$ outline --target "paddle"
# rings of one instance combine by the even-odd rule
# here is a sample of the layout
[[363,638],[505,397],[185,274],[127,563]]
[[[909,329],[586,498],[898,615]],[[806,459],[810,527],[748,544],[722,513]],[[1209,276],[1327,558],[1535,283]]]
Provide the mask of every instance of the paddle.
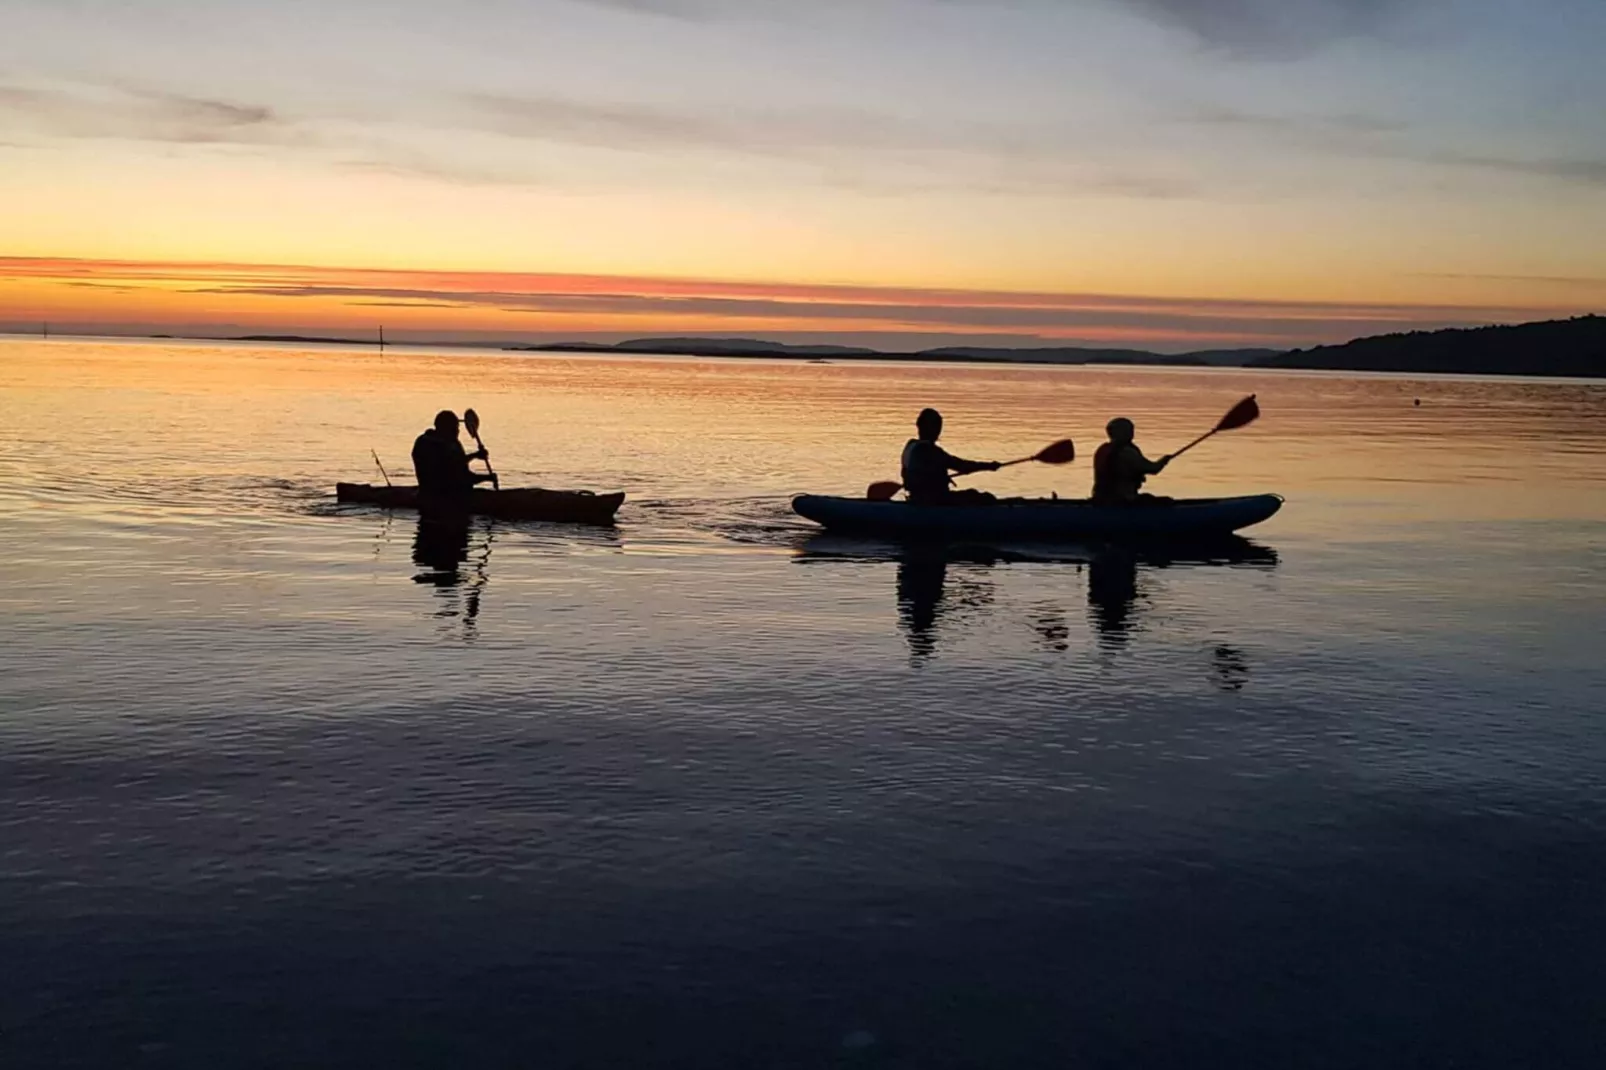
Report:
[[[470,408],[465,410],[463,420],[464,425],[481,451],[485,450],[479,434],[480,419],[474,409]],[[499,489],[499,481],[487,457],[485,461],[488,473],[491,477],[493,488]]]
[[[1075,460],[1074,442],[1069,439],[1062,439],[1051,444],[1033,455],[1000,463],[999,468],[1033,461],[1061,466]],[[895,481],[879,481],[867,487],[866,498],[871,501],[888,501],[902,488],[902,484]]]
[[1171,461],[1219,432],[1238,429],[1247,425],[1259,417],[1260,412],[1255,395],[1250,395],[1227,412],[1215,427],[1170,455]]

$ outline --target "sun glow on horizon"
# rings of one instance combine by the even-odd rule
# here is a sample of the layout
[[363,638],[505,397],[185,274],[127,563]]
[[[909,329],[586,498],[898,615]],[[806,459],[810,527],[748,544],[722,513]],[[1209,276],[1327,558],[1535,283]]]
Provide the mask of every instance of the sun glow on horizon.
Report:
[[1606,72],[1588,44],[1606,34],[1606,8],[1590,0],[1534,0],[1539,11],[1461,0],[1453,27],[1429,1],[1307,0],[1268,20],[1180,0],[1077,0],[1064,4],[854,0],[793,6],[765,0],[541,0],[452,11],[417,0],[330,0],[314,35],[291,11],[241,0],[152,0],[147,4],[10,0],[0,36],[0,294],[0,324],[55,321],[106,330],[358,330],[384,323],[397,331],[538,339],[660,333],[757,333],[1165,345],[1300,345],[1386,330],[1548,318],[1606,308],[1606,133],[1591,102],[1606,96]]
[[1245,345],[1286,347],[1386,331],[1568,315],[1567,306],[1477,306],[1040,292],[923,287],[801,284],[563,273],[473,272],[246,264],[0,257],[0,323],[25,328],[42,322],[125,334],[177,326],[196,329],[373,331],[383,324],[393,337],[503,337],[541,340],[662,334],[783,334],[987,337],[1014,339],[1014,344],[1159,344],[1170,348]]

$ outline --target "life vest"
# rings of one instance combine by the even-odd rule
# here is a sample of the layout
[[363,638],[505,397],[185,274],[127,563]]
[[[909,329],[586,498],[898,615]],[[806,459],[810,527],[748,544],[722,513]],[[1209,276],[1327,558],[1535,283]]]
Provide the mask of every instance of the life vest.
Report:
[[903,451],[901,462],[902,481],[910,501],[930,501],[943,499],[948,493],[951,480],[948,471],[949,456],[939,445],[916,438],[908,441]]
[[1129,498],[1128,490],[1135,495],[1146,478],[1140,473],[1136,475],[1135,483],[1118,471],[1117,465],[1122,450],[1128,448],[1130,444],[1118,444],[1108,441],[1098,446],[1093,459],[1094,481],[1091,497],[1096,501],[1123,501]]

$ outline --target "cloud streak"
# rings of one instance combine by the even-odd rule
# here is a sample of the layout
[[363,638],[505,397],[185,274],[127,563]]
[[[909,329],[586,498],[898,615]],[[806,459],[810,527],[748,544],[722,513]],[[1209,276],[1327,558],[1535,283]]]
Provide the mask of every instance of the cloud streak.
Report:
[[79,138],[116,138],[186,144],[259,144],[283,140],[291,125],[272,108],[170,93],[109,87],[82,87],[72,90],[0,85],[0,120],[10,129],[56,137]]
[[1392,330],[1511,321],[1542,317],[1562,310],[1513,307],[1265,300],[1082,293],[1022,292],[907,287],[785,284],[619,276],[401,271],[222,264],[180,264],[0,258],[0,278],[51,280],[70,286],[141,287],[192,294],[199,300],[281,308],[275,315],[288,322],[315,318],[317,309],[378,307],[477,313],[492,317],[539,318],[539,330],[579,334],[601,329],[657,333],[665,327],[709,333],[776,328],[849,331],[960,332],[1016,335],[1027,338],[1161,338],[1291,345]]
[[[1423,5],[1423,0],[1103,0],[1107,5],[1132,12],[1163,26],[1182,31],[1204,47],[1238,59],[1281,60],[1301,58],[1343,40],[1385,37],[1408,11]],[[575,0],[582,4],[638,14],[700,22],[720,18],[766,16],[774,18],[797,17],[809,6],[762,0]],[[952,7],[1050,9],[1062,0],[836,0],[839,7],[876,5],[890,10],[911,9],[922,4]],[[813,0],[819,6],[830,6],[830,0]]]
[[1418,0],[1122,0],[1124,5],[1162,23],[1180,28],[1206,46],[1241,58],[1268,59],[1298,58],[1343,39],[1374,37],[1384,34]]

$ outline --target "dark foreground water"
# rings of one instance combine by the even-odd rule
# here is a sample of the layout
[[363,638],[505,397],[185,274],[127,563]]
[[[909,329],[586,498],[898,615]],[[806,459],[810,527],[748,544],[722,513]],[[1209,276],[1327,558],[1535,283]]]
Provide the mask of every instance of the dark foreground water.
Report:
[[[1594,1067],[1606,1052],[1606,388],[1591,385],[1223,373],[549,359],[77,342],[0,343],[0,524],[0,1066]],[[847,491],[890,475],[915,410],[939,403],[958,453],[1009,458],[1069,433],[1090,453],[1106,416],[1131,414],[1156,454],[1187,440],[1253,389],[1266,418],[1191,454],[1156,489],[1179,495],[1278,490],[1289,506],[1248,541],[1207,555],[1129,556],[1093,547],[996,546],[939,554],[815,536],[785,508],[793,491]],[[483,522],[455,532],[332,502],[334,480],[370,477],[370,446],[400,469],[411,438],[440,406],[477,406],[504,482],[626,489],[632,497],[608,532]],[[978,482],[1007,493],[1085,490],[1082,463],[1069,471],[1026,466]]]

